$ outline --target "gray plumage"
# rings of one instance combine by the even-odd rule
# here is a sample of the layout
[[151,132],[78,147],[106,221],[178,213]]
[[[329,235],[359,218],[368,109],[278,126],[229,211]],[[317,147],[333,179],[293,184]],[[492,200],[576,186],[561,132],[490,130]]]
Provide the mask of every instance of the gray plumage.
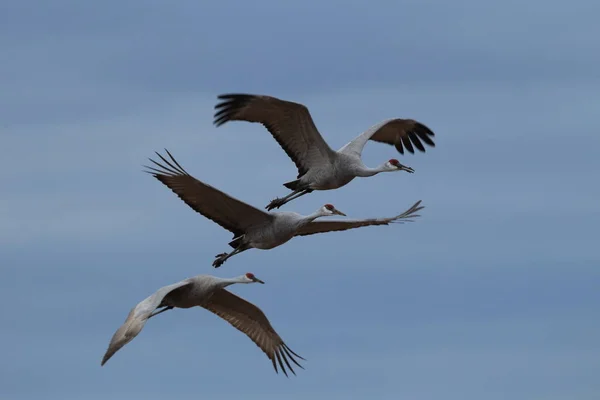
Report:
[[420,216],[415,213],[424,208],[419,201],[403,213],[394,217],[358,220],[315,221],[317,218],[338,215],[346,216],[330,204],[326,204],[313,213],[304,216],[294,212],[265,212],[232,197],[207,184],[200,181],[187,173],[168,151],[166,151],[171,161],[156,153],[165,164],[162,164],[150,159],[158,168],[146,167],[153,176],[169,188],[192,209],[233,233],[233,238],[229,245],[235,249],[231,252],[218,254],[213,263],[213,267],[218,267],[229,258],[251,248],[266,250],[282,245],[296,236],[344,230],[373,225],[387,225],[393,222],[404,222]]
[[[291,372],[295,374],[289,360],[301,368],[295,357],[305,360],[289,348],[273,328],[265,315],[259,308],[225,289],[229,285],[237,283],[265,283],[250,273],[238,277],[229,279],[220,278],[208,275],[199,275],[161,288],[138,304],[131,310],[122,326],[117,329],[101,362],[102,366],[120,349],[135,338],[144,327],[148,319],[173,308],[189,308],[197,306],[202,307],[221,317],[234,327],[248,336],[267,356],[271,361],[276,372],[278,372],[278,365],[287,377],[286,365]],[[159,307],[163,310],[156,311]]]
[[433,137],[435,133],[420,122],[410,119],[387,119],[373,126],[337,151],[332,150],[320,134],[306,106],[269,96],[242,94],[225,94],[218,97],[221,101],[215,107],[215,125],[219,126],[230,121],[242,121],[262,123],[295,164],[298,170],[297,179],[283,184],[293,192],[282,198],[276,198],[265,208],[269,210],[280,207],[290,201],[315,190],[332,190],[346,185],[356,177],[368,177],[383,172],[400,171],[415,172],[412,168],[400,164],[398,160],[392,159],[375,168],[366,167],[361,159],[361,153],[366,143],[371,140],[392,145],[403,155],[405,149],[412,154],[415,148],[425,153],[425,144],[434,147]]

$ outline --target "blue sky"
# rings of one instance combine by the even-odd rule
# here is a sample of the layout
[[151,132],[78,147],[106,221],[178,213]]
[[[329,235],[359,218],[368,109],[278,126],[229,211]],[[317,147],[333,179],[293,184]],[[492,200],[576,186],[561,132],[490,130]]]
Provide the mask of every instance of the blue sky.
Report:
[[[0,398],[12,399],[157,399],[190,397],[264,399],[532,399],[597,399],[600,394],[600,302],[599,200],[598,172],[600,93],[598,3],[593,1],[549,2],[408,1],[248,2],[145,1],[55,2],[3,0],[0,4],[0,163],[0,291],[2,298],[0,341]],[[265,93],[306,104],[327,141],[336,149],[379,120],[394,117],[418,118],[435,131],[437,147],[421,154],[400,157],[416,174],[387,174],[355,181],[340,190],[314,193],[284,207],[305,214],[329,201],[352,217],[392,216],[421,198],[426,207],[417,223],[298,238],[272,251],[253,250],[234,257],[216,272],[210,265],[215,254],[227,249],[230,233],[196,214],[158,182],[140,171],[154,151],[168,148],[192,175],[258,207],[287,191],[281,184],[296,177],[295,167],[260,125],[232,123],[217,129],[211,125],[216,95],[229,92]],[[230,289],[262,308],[289,346],[308,360],[295,379],[275,375],[267,358],[246,337],[206,310],[175,310],[150,321],[142,333],[101,368],[99,363],[111,336],[133,306],[157,288],[200,273],[233,276],[252,271],[268,284],[235,286]],[[365,162],[372,166],[397,155],[392,148],[371,142],[364,150]]]

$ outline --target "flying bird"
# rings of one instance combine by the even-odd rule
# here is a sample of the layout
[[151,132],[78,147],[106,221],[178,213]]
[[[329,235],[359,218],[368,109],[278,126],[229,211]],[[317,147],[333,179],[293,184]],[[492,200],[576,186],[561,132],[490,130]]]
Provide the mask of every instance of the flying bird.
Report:
[[263,95],[239,94],[224,94],[217,97],[221,101],[215,105],[214,124],[218,127],[230,121],[242,121],[262,123],[296,165],[298,172],[297,179],[283,184],[287,188],[293,191],[282,198],[276,198],[267,205],[266,210],[278,208],[290,201],[316,190],[332,190],[346,185],[356,177],[369,177],[382,172],[403,171],[414,173],[413,169],[400,163],[397,159],[392,159],[374,168],[367,167],[361,160],[361,154],[366,143],[370,140],[395,146],[399,153],[404,154],[404,150],[414,154],[415,149],[425,153],[424,143],[432,147],[436,146],[433,140],[434,132],[423,124],[412,119],[387,119],[373,126],[336,151],[332,150],[318,131],[307,107],[301,104]]
[[150,159],[158,168],[146,166],[148,172],[169,188],[192,209],[233,233],[233,239],[228,243],[234,250],[229,253],[219,253],[213,263],[214,268],[220,267],[228,258],[252,248],[266,250],[282,245],[294,237],[334,231],[338,231],[374,225],[385,225],[407,221],[420,216],[415,213],[423,208],[420,200],[403,213],[391,218],[379,218],[356,220],[314,221],[318,218],[339,215],[346,216],[331,204],[326,204],[311,214],[303,215],[293,212],[266,212],[240,201],[197,179],[187,173],[175,159],[167,149],[166,151],[171,161],[156,153],[165,164]]
[[149,319],[163,312],[176,308],[181,308],[185,309],[197,306],[205,308],[228,322],[234,327],[248,336],[267,356],[271,361],[276,372],[278,373],[278,365],[286,376],[288,375],[285,366],[295,375],[294,371],[288,360],[292,361],[297,367],[303,368],[293,356],[305,360],[289,348],[273,328],[265,315],[258,307],[226,290],[225,287],[237,283],[265,283],[251,273],[247,273],[238,277],[226,279],[208,275],[198,275],[161,288],[138,304],[131,310],[122,326],[117,329],[101,362],[102,366],[120,349],[135,338],[141,331]]

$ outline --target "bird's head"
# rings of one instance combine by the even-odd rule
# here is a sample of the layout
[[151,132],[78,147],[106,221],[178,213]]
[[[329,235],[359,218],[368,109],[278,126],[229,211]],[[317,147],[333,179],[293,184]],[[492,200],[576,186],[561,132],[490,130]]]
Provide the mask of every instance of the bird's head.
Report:
[[388,170],[391,171],[405,171],[410,173],[414,173],[414,169],[410,167],[403,165],[396,159],[390,159],[385,165]]
[[245,282],[250,283],[259,283],[263,284],[265,283],[261,280],[255,277],[256,276],[252,273],[249,272],[244,275],[244,277],[248,280]]
[[337,215],[345,216],[347,215],[338,210],[331,204],[325,204],[321,209],[321,211],[322,215],[326,216],[330,216]]

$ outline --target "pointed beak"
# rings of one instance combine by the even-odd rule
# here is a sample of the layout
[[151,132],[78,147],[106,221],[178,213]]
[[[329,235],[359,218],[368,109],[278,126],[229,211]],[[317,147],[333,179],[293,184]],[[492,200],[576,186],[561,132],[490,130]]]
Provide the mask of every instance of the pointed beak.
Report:
[[414,173],[414,169],[410,167],[400,164],[396,167],[400,170],[402,170],[410,173]]
[[336,209],[334,209],[333,213],[338,215],[345,216],[346,216],[346,214]]
[[265,283],[261,280],[255,277],[253,280],[255,281],[253,282],[257,282],[263,284]]

